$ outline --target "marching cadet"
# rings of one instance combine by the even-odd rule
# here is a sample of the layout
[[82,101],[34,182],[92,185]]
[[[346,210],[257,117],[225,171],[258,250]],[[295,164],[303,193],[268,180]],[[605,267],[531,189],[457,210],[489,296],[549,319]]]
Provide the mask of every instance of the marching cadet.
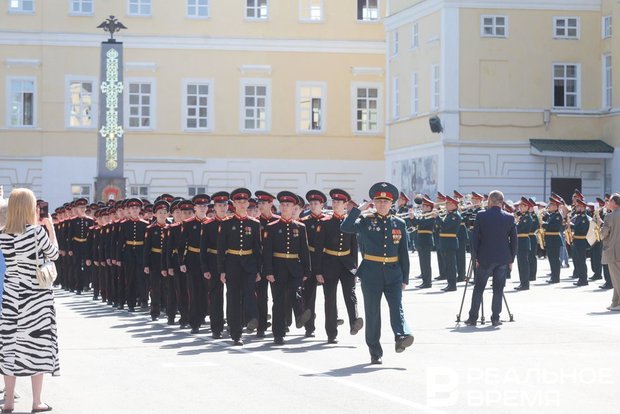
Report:
[[89,234],[87,244],[87,251],[88,253],[86,261],[86,265],[90,270],[92,280],[93,294],[93,300],[98,300],[101,289],[102,291],[101,280],[103,278],[99,264],[99,246],[101,242],[101,223],[100,211],[96,209],[94,210],[91,207],[91,211],[94,211],[94,223],[89,229]]
[[422,217],[415,217],[411,212],[412,219],[411,224],[417,228],[417,240],[416,247],[418,254],[422,277],[422,283],[416,287],[419,289],[432,288],[431,252],[434,245],[433,230],[435,226],[436,217],[431,216],[434,206],[434,202],[423,196],[422,203]]
[[117,266],[121,266],[123,270],[125,281],[125,299],[130,312],[135,312],[136,300],[138,297],[136,289],[137,285],[137,279],[145,277],[144,270],[144,249],[146,230],[149,223],[144,220],[140,219],[140,212],[142,208],[142,201],[136,198],[128,199],[125,205],[128,211],[128,218],[120,223],[116,248]]
[[[258,320],[257,337],[263,337],[268,327],[268,295],[269,283],[265,277],[265,273],[261,271],[261,280],[256,283],[256,290],[258,313]],[[264,234],[264,230],[267,225],[278,220],[281,218],[273,213],[273,201],[275,200],[275,196],[265,191],[256,191],[255,193],[258,203],[258,207],[260,214],[259,219],[262,234]]]
[[[437,259],[439,274],[434,280],[446,280],[445,258],[444,257],[445,253],[442,249],[442,246],[440,242],[440,238],[439,233],[441,232],[442,218],[438,215],[435,220],[434,235],[435,244],[437,255]],[[445,204],[446,200],[445,196],[441,192],[437,192],[437,205]]]
[[536,213],[535,208],[537,205],[533,197],[528,199],[529,206],[528,213],[531,218],[531,223],[529,232],[530,250],[528,255],[529,275],[529,281],[535,281],[537,273],[537,256],[538,242],[536,234],[540,227],[540,222]]
[[514,290],[529,290],[530,275],[529,260],[531,248],[530,241],[530,234],[532,226],[532,218],[529,213],[530,205],[526,197],[521,197],[519,205],[519,211],[517,214],[518,220],[516,228],[518,241],[517,258],[520,283]]
[[457,252],[459,245],[459,241],[457,237],[461,222],[461,216],[458,210],[458,202],[450,196],[445,196],[447,213],[441,221],[440,227],[439,238],[440,248],[443,254],[444,266],[448,285],[442,289],[445,292],[456,291],[457,275],[456,260]]
[[[352,198],[346,191],[339,189],[332,189],[329,193],[332,200],[333,215],[322,217],[314,230],[314,240],[315,252],[312,256],[312,270],[318,283],[322,284],[325,298],[325,328],[329,344],[337,343],[338,325],[337,294],[338,281],[340,282],[348,315],[351,335],[356,335],[363,326],[363,319],[358,315],[355,283],[356,279],[355,274],[358,262],[358,247],[355,235],[342,232],[341,226],[346,214],[345,205]],[[305,224],[311,224],[309,218]],[[306,197],[311,200],[310,193]]]
[[394,185],[381,181],[370,188],[369,195],[375,206],[377,212],[360,218],[360,214],[368,208],[370,202],[364,202],[359,208],[353,208],[340,227],[343,232],[356,234],[363,253],[363,260],[356,273],[360,279],[363,293],[366,321],[366,342],[369,348],[372,364],[381,364],[383,352],[380,342],[381,328],[381,296],[385,295],[390,311],[390,320],[395,339],[395,349],[398,354],[413,344],[413,338],[406,323],[402,306],[402,291],[408,283],[410,266],[407,245],[407,229],[404,221],[390,214],[390,207],[400,194]]
[[273,303],[273,325],[274,343],[278,345],[283,344],[286,331],[286,299],[287,293],[293,300],[292,304],[296,317],[296,328],[302,328],[311,316],[311,311],[304,308],[302,293],[302,285],[304,278],[310,277],[310,259],[305,225],[293,219],[293,207],[299,203],[299,198],[293,193],[289,191],[283,191],[278,194],[277,198],[280,204],[281,214],[280,218],[266,226],[263,235],[263,272],[272,287]]
[[109,226],[109,221],[110,215],[108,206],[100,209],[100,234],[98,254],[97,260],[101,277],[101,286],[102,302],[112,305],[112,292],[110,284],[109,269],[106,262],[106,249]]
[[119,249],[119,241],[121,224],[127,220],[125,204],[127,200],[118,200],[115,205],[116,211],[116,220],[112,223],[111,232],[111,236],[109,242],[110,260],[113,266],[112,269],[116,283],[116,297],[117,309],[122,310],[126,302],[126,280],[124,270],[122,266],[120,254],[123,246]]
[[[301,221],[306,227],[310,257],[311,268],[312,274],[316,274],[313,268],[314,264],[317,260],[317,256],[320,252],[315,249],[316,243],[317,229],[321,221],[325,217],[323,210],[327,198],[325,194],[318,190],[311,190],[307,192],[306,197],[310,206],[310,213],[302,218]],[[316,315],[315,311],[317,284],[317,277],[310,277],[304,281],[303,286],[304,304],[311,312],[311,318],[305,325],[306,332],[305,337],[314,337]]]
[[562,242],[562,239],[560,235],[564,228],[562,221],[562,217],[558,210],[559,205],[563,202],[553,197],[549,198],[548,211],[549,214],[546,221],[541,224],[545,231],[545,247],[551,270],[551,276],[547,283],[552,284],[560,282],[560,270],[561,266],[560,261],[560,250]]
[[71,220],[69,224],[67,237],[69,246],[68,255],[73,258],[72,263],[74,277],[72,285],[78,295],[82,293],[84,287],[88,282],[88,271],[86,261],[90,255],[88,251],[88,240],[90,229],[94,224],[94,220],[85,214],[88,203],[86,198],[81,198],[75,201],[75,205],[76,217]]
[[586,236],[588,232],[590,224],[590,219],[587,215],[585,210],[588,205],[579,197],[575,197],[573,201],[573,207],[575,213],[571,223],[573,232],[573,241],[571,249],[573,263],[578,281],[573,284],[576,286],[588,286],[586,258],[586,251],[588,247]]
[[227,318],[230,334],[235,346],[243,346],[243,341],[241,339],[244,315],[248,319],[247,328],[248,332],[252,332],[258,327],[257,309],[255,291],[255,283],[260,280],[260,264],[261,258],[260,225],[259,221],[251,218],[247,214],[248,201],[251,196],[250,190],[243,188],[239,188],[232,191],[230,195],[235,207],[235,213],[233,217],[221,222],[217,240],[217,269],[221,283],[226,284]]
[[65,228],[67,224],[65,213],[65,205],[55,210],[58,215],[58,221],[55,230],[57,238],[60,257],[57,262],[58,266],[58,277],[56,282],[65,290],[68,290],[68,285],[66,284],[68,269],[66,258],[67,258],[67,247],[65,233]]
[[213,204],[214,212],[214,216],[202,224],[202,231],[200,245],[201,267],[202,265],[203,276],[207,279],[209,306],[210,327],[213,339],[221,339],[224,328],[224,284],[219,276],[217,258],[218,252],[217,248],[218,238],[222,222],[228,219],[226,213],[228,209],[228,203],[230,196],[228,192],[221,191],[212,195],[211,199]]
[[162,199],[155,202],[153,206],[153,212],[156,221],[147,227],[145,236],[144,257],[144,273],[150,277],[150,289],[151,307],[150,312],[152,321],[158,320],[161,312],[161,300],[163,296],[162,289],[167,289],[164,282],[168,274],[163,255],[164,249],[165,236],[167,232],[167,225],[166,220],[168,216],[169,204],[167,201]]
[[[465,279],[467,270],[466,257],[466,247],[469,241],[469,232],[467,226],[467,221],[463,216],[457,233],[458,243],[458,248],[456,256],[457,274],[457,282],[463,282]],[[460,209],[460,204],[464,197],[462,194],[455,190],[453,192],[454,198],[459,204],[456,210]]]
[[186,274],[189,296],[189,323],[191,327],[191,333],[197,334],[208,313],[208,289],[207,282],[202,271],[200,257],[200,244],[202,224],[206,221],[206,214],[210,200],[209,196],[205,194],[198,194],[191,199],[194,206],[195,216],[183,221],[181,225],[181,240],[179,252],[181,261],[180,271]]
[[[187,277],[180,269],[181,262],[180,258],[181,240],[181,226],[183,222],[183,211],[193,212],[193,203],[188,200],[175,200],[171,205],[171,210],[173,218],[173,223],[168,226],[167,233],[165,239],[166,261],[168,270],[169,288],[170,289],[167,304],[168,325],[173,325],[176,312],[172,314],[172,309],[178,307],[180,315],[179,325],[181,329],[187,328],[189,324],[189,296],[187,284]],[[171,291],[175,292],[175,298],[170,296]],[[177,306],[171,306],[172,301],[176,302]],[[173,288],[170,287],[170,282],[172,282]]]

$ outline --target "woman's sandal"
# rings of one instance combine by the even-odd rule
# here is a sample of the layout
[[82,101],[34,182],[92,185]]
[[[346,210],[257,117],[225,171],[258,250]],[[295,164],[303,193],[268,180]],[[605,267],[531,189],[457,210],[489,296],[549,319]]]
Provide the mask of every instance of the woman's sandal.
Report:
[[31,414],[37,413],[46,412],[52,411],[52,407],[45,403],[46,408],[34,408],[31,412]]

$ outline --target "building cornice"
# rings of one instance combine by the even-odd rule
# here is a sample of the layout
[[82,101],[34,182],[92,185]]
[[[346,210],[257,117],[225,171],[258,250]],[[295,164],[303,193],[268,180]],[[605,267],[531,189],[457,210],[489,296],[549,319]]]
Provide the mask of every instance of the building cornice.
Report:
[[426,0],[385,18],[384,21],[385,30],[390,31],[402,26],[439,11],[443,8],[491,9],[537,10],[580,11],[601,11],[601,0],[506,0],[499,2],[495,0]]
[[[191,37],[173,36],[151,36],[123,35],[122,40],[126,49],[161,49],[194,50],[237,51],[246,51],[320,53],[336,53],[385,55],[385,41],[300,39],[274,39],[240,38]],[[18,32],[0,31],[0,45],[35,46],[95,47],[99,48],[103,37],[97,34],[56,33],[44,32]]]

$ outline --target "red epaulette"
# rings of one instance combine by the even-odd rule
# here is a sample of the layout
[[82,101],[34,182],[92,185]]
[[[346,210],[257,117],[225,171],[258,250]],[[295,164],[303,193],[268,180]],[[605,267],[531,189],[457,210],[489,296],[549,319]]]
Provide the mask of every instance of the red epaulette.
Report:
[[138,220],[148,225],[151,224],[146,220],[142,219]]
[[277,220],[275,220],[267,224],[268,226],[272,226],[276,224],[277,223],[279,223],[279,219]]
[[94,218],[90,216],[85,216],[84,218],[92,220],[94,220]]
[[293,222],[294,222],[304,227],[305,227],[305,224],[302,222],[298,220],[293,220]]
[[251,217],[248,216],[248,220],[249,219],[252,221],[256,222],[260,224],[260,221],[258,219]]
[[183,220],[183,222],[188,222],[195,221],[196,219],[195,215],[194,217],[193,217]]
[[176,227],[181,225],[181,223],[180,222],[176,222],[171,224],[170,223],[169,227]]

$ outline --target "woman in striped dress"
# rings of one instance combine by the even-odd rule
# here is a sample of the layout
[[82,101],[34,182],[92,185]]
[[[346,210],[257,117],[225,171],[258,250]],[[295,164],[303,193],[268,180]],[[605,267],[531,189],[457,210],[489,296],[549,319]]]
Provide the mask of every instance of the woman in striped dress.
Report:
[[36,202],[34,194],[29,189],[15,189],[10,193],[6,226],[0,232],[0,248],[4,255],[6,263],[5,281],[2,296],[3,301],[0,322],[0,371],[5,377],[5,395],[2,413],[12,413],[14,406],[14,394],[16,377],[31,376],[33,399],[32,412],[50,411],[51,407],[40,400],[44,373],[58,374],[59,370],[55,313],[52,289],[39,287],[36,276],[37,253],[37,243],[39,252],[38,263],[42,265],[44,257],[54,261],[58,256],[54,229],[48,217],[42,221],[46,229],[37,225]]

